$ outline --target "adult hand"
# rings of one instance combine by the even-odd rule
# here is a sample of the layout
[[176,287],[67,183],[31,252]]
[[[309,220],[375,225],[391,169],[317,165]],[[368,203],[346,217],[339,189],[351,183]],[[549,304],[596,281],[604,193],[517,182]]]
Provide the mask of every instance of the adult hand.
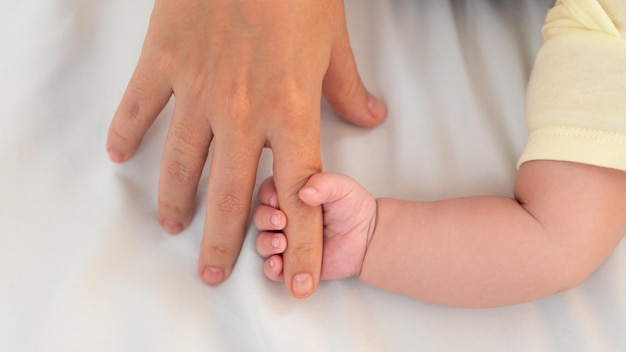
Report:
[[147,130],[173,94],[176,98],[172,121],[165,145],[161,166],[158,207],[159,221],[168,232],[179,233],[190,223],[197,186],[212,142],[213,149],[208,187],[205,225],[198,266],[199,275],[210,285],[218,284],[229,276],[242,244],[251,203],[259,157],[263,147],[271,148],[274,155],[274,177],[281,208],[290,220],[285,232],[290,244],[284,254],[284,273],[288,289],[295,297],[306,297],[314,291],[319,279],[322,245],[321,208],[306,206],[297,196],[298,191],[311,175],[322,170],[319,140],[320,102],[322,91],[333,108],[347,120],[362,126],[375,126],[383,120],[386,113],[384,105],[368,93],[358,75],[348,38],[342,1],[338,0],[156,0],[139,62],[110,126],[107,149],[112,161],[124,162],[134,154]]

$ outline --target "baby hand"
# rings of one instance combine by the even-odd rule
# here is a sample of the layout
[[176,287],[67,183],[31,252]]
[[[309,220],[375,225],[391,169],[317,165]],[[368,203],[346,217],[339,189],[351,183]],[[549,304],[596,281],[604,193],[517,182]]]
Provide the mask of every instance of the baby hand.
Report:
[[[320,173],[312,176],[299,192],[300,199],[309,206],[323,206],[323,254],[321,276],[322,280],[338,279],[359,275],[368,245],[375,227],[376,209],[376,202],[370,193],[354,180],[344,175],[329,173]],[[283,261],[282,254],[289,244],[286,236],[282,231],[286,226],[288,220],[284,212],[280,210],[280,206],[273,178],[269,177],[260,185],[259,197],[262,204],[254,211],[254,224],[261,232],[256,239],[256,247],[259,254],[266,258],[263,271],[270,280],[283,281]]]

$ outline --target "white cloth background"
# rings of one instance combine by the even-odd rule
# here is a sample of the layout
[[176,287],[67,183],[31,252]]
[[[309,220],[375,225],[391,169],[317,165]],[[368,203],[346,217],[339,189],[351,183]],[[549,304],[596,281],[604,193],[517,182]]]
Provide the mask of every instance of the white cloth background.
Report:
[[[20,1],[0,0],[0,307],[0,351],[626,351],[626,250],[624,243],[592,277],[579,288],[532,303],[496,309],[466,310],[437,306],[370,288],[353,279],[322,283],[316,293],[307,300],[292,299],[281,284],[270,282],[262,274],[262,260],[254,251],[255,228],[251,226],[231,279],[216,289],[204,285],[195,274],[203,220],[206,176],[202,178],[196,215],[190,227],[176,238],[166,234],[156,222],[156,195],[160,157],[172,109],[167,107],[146,137],[139,153],[126,165],[109,163],[104,149],[107,126],[138,58],[152,5],[151,1],[34,0]],[[351,0],[346,2],[349,28],[359,68],[368,87],[389,104],[389,119],[375,130],[360,129],[341,121],[324,103],[322,123],[322,144],[325,170],[349,174],[376,195],[421,200],[480,194],[511,195],[516,163],[527,134],[523,118],[525,87],[533,58],[541,42],[539,31],[548,5],[545,1],[435,1]],[[257,182],[270,175],[271,153],[265,151]]]

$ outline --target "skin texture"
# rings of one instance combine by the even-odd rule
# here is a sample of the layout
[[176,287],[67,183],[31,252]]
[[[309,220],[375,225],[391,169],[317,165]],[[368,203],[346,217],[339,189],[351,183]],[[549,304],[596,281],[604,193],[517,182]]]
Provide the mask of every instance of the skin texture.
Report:
[[337,112],[349,122],[369,127],[379,124],[387,114],[384,105],[368,93],[359,77],[349,43],[342,0],[258,0],[156,0],[139,61],[109,128],[107,151],[114,162],[126,162],[136,152],[144,135],[171,97],[175,95],[175,107],[163,154],[159,184],[158,215],[160,223],[169,233],[179,233],[188,226],[192,218],[197,186],[211,146],[213,148],[207,196],[204,233],[198,263],[198,273],[207,284],[217,285],[229,276],[241,247],[251,203],[259,157],[264,147],[272,148],[274,156],[274,178],[279,201],[290,222],[283,230],[290,243],[284,253],[284,278],[291,295],[302,298],[314,293],[321,270],[322,220],[320,207],[305,205],[296,194],[309,177],[322,169],[319,144],[320,104],[322,93]]
[[[535,300],[579,285],[601,265],[620,242],[626,232],[626,172],[583,164],[558,161],[531,161],[521,165],[516,182],[514,199],[488,196],[460,198],[425,203],[390,199],[378,199],[373,211],[371,196],[354,181],[344,176],[332,174],[312,177],[300,193],[301,200],[310,205],[322,204],[325,218],[323,280],[357,275],[366,284],[440,305],[470,308],[481,308],[516,304]],[[280,230],[280,226],[271,224],[271,216],[286,217],[283,212],[265,202],[275,194],[267,181],[260,190],[262,205],[255,212],[255,225],[262,230],[257,240],[257,251],[266,258],[265,275],[271,279],[281,281],[282,262],[279,258],[287,238],[281,233],[270,234],[267,230]],[[335,257],[341,247],[358,247],[357,255],[343,257],[344,262],[325,259]],[[310,187],[317,189],[316,197],[305,191]],[[357,230],[333,233],[329,228]],[[272,248],[272,241],[282,244]],[[342,243],[330,243],[338,238]]]

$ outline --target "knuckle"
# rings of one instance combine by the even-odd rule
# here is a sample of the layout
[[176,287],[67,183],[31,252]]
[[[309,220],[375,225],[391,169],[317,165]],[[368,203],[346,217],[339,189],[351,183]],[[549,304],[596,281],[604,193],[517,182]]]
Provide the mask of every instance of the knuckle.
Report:
[[168,201],[160,200],[158,208],[159,208],[159,212],[161,216],[167,216],[170,220],[182,219],[184,214],[185,214],[186,210],[179,206]]
[[[119,109],[119,113],[123,116],[126,122],[134,125],[138,124],[138,121],[142,111],[140,103],[136,100],[131,101],[126,101],[120,105]],[[129,85],[128,92],[135,96],[140,96],[138,92],[139,88],[134,87]]]
[[208,151],[210,139],[210,129],[206,126],[197,126],[197,124],[191,127],[188,123],[182,122],[171,125],[171,135],[169,143],[176,153],[180,155],[195,156],[206,158]]
[[278,193],[279,193],[281,203],[281,207],[285,206],[286,208],[293,209],[301,209],[310,207],[302,201],[299,196],[299,192],[302,188],[305,185],[312,175],[316,175],[321,174],[322,170],[321,160],[319,161],[310,163],[298,170],[301,176],[286,175],[280,174],[275,175],[279,180],[283,181],[276,184]]
[[230,245],[222,244],[211,244],[204,247],[203,249],[206,256],[210,257],[227,258],[231,259],[236,257],[239,252],[238,248]]
[[181,72],[175,82],[175,92],[182,92],[179,96],[184,96],[185,100],[193,104],[201,105],[206,101],[207,93],[209,90],[206,74],[202,69],[197,69],[193,68],[186,72]]
[[175,60],[177,51],[177,44],[169,40],[164,40],[161,38],[152,36],[146,42],[147,45],[144,46],[141,59],[142,63],[150,65],[154,68],[162,72],[166,71],[173,61]]
[[299,132],[303,129],[308,131],[311,127],[311,112],[319,108],[312,102],[307,100],[307,95],[303,92],[296,90],[290,90],[289,92],[281,91],[277,100],[272,106],[276,109],[275,113],[283,117],[283,123],[287,129]]
[[162,43],[156,46],[153,54],[153,61],[156,67],[161,71],[165,71],[169,67],[170,67],[175,58],[176,49],[174,45]]
[[288,206],[288,208],[292,210],[296,210],[303,209],[308,207],[308,205],[303,202],[299,197],[297,191],[295,192],[290,191],[286,196],[286,197],[285,201]]
[[166,168],[166,172],[169,178],[173,180],[177,183],[186,184],[192,181],[193,176],[191,171],[189,167],[180,161],[174,160],[169,163]]
[[225,193],[218,198],[217,204],[217,208],[220,214],[221,215],[227,217],[238,217],[242,216],[247,215],[248,211],[247,203],[242,195],[235,193]]
[[116,127],[112,127],[110,130],[110,137],[118,144],[122,144],[127,147],[131,145],[131,140],[125,135],[119,131]]
[[285,117],[285,123],[294,120],[298,120],[300,116],[310,115],[310,111],[314,108],[319,105],[319,101],[316,97],[315,91],[302,87],[307,85],[303,84],[295,78],[285,78],[280,84],[268,90],[263,97],[263,105],[268,109],[271,114]]
[[144,119],[148,113],[146,107],[152,104],[150,101],[155,98],[155,93],[159,91],[159,83],[157,78],[153,75],[149,76],[142,70],[134,72],[133,76],[126,89],[125,96],[119,107],[119,111],[128,123],[138,125],[145,123]]
[[362,83],[359,76],[357,74],[353,74],[348,80],[344,87],[342,88],[344,89],[343,94],[346,98],[350,99],[357,98],[362,92]]
[[237,88],[234,93],[230,95],[227,105],[227,111],[230,116],[237,121],[241,121],[250,116],[251,108],[251,103],[249,99],[249,95],[246,88]]
[[254,119],[252,113],[252,104],[247,96],[239,96],[242,94],[238,93],[234,96],[231,96],[225,108],[226,112],[226,116],[228,116],[228,124],[230,125],[231,131],[237,138],[241,138],[252,133],[252,131],[256,129],[255,123],[257,123],[262,119]]
[[279,97],[275,98],[281,103],[276,105],[281,108],[283,113],[289,113],[295,115],[302,115],[306,110],[307,106],[306,102],[304,98],[306,95],[298,89],[289,87],[291,88],[285,90],[281,90]]
[[309,258],[312,256],[316,255],[318,252],[317,247],[315,246],[311,243],[306,243],[296,246],[288,247],[288,251],[291,256],[297,258]]
[[363,85],[355,67],[354,73],[347,76],[342,79],[341,84],[331,85],[326,85],[325,87],[326,99],[332,104],[339,104],[354,100],[363,94]]
[[216,98],[212,100],[211,108],[211,114],[222,117],[214,120],[215,128],[219,129],[235,138],[249,135],[260,126],[254,125],[258,123],[263,119],[254,118],[252,96],[249,91],[245,82],[232,82],[223,84],[223,90],[215,92]]

